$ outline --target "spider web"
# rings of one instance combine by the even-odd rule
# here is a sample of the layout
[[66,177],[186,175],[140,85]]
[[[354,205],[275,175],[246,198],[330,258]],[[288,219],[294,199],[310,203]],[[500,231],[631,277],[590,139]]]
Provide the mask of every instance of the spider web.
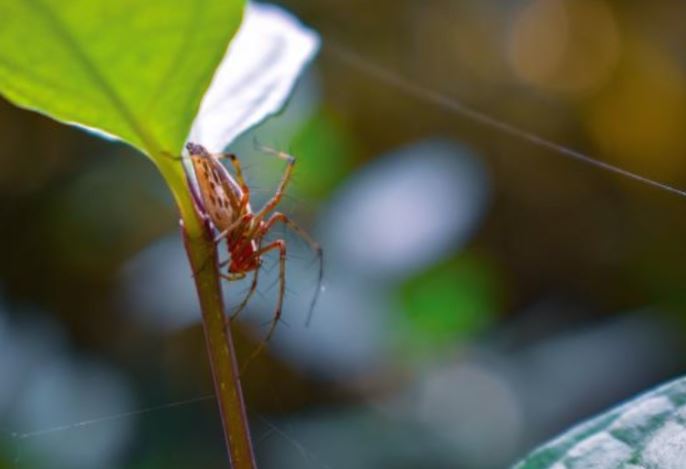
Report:
[[[187,399],[174,401],[166,403],[79,421],[56,426],[20,432],[6,429],[0,429],[0,435],[11,444],[14,449],[13,465],[17,468],[22,467],[22,444],[29,440],[72,431],[82,430],[91,427],[111,423],[115,421],[134,418],[195,405],[215,400],[215,394],[207,394]],[[267,440],[273,436],[281,438],[289,445],[293,447],[307,465],[306,467],[319,467],[325,469],[331,469],[329,465],[321,461],[317,455],[293,437],[285,430],[261,414],[251,411],[249,415],[267,428],[262,435],[255,438],[254,445],[256,449]]]
[[592,156],[549,140],[531,132],[524,130],[509,123],[495,118],[471,107],[456,99],[424,86],[414,83],[395,72],[371,61],[348,48],[332,42],[325,42],[325,50],[335,57],[361,72],[385,84],[389,85],[410,95],[442,108],[467,119],[547,150],[562,156],[574,159],[583,163],[600,169],[679,196],[686,197],[686,191],[646,177],[617,166],[607,163]]
[[[412,82],[390,69],[384,67],[350,49],[339,44],[326,42],[324,51],[370,78],[395,88],[404,93],[446,110],[456,115],[485,126],[524,142],[550,151],[550,153],[576,160],[582,163],[668,193],[686,197],[686,191],[676,187],[645,177],[620,167],[607,163],[587,154],[557,143],[481,112],[466,105],[460,101],[437,91]],[[22,444],[31,439],[107,424],[115,421],[140,417],[162,412],[171,412],[177,409],[213,400],[215,397],[212,393],[142,408],[50,427],[33,429],[26,431],[15,431],[5,428],[0,430],[0,435],[15,448],[14,466],[21,467],[22,462]],[[324,463],[301,443],[266,418],[258,414],[251,413],[267,427],[267,431],[256,439],[256,445],[273,435],[277,435],[294,448],[309,465],[326,468],[331,467]]]

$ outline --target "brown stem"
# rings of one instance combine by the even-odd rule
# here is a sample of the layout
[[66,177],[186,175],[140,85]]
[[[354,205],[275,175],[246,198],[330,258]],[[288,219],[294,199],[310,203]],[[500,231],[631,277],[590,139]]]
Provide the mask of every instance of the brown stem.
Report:
[[193,272],[202,312],[206,341],[214,384],[232,469],[257,469],[241,387],[238,367],[230,329],[226,326],[223,301],[220,283],[215,243],[212,239],[209,227],[205,227],[201,236],[191,237],[182,226],[182,233],[187,253]]

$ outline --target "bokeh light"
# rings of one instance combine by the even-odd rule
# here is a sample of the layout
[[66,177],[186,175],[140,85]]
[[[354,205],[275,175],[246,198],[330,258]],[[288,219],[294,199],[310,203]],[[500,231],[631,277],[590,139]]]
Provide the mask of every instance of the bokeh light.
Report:
[[614,71],[620,56],[621,40],[613,11],[606,2],[599,0],[568,1],[564,0],[534,0],[525,5],[520,11],[516,12],[511,29],[509,44],[509,58],[516,76],[525,83],[546,90],[578,95],[594,91],[606,84]]
[[[306,325],[309,302],[318,288],[314,253],[289,230],[275,230],[270,239],[285,238],[288,248],[284,318],[263,354],[248,365],[242,377],[260,468],[503,468],[571,425],[685,370],[686,296],[685,200],[587,165],[481,123],[458,109],[436,106],[438,100],[458,102],[544,139],[682,189],[686,186],[686,63],[684,57],[686,2],[579,0],[340,1],[284,0],[279,2],[323,35],[323,51],[302,76],[284,110],[243,135],[229,148],[241,157],[256,209],[271,196],[284,168],[283,162],[255,150],[254,141],[293,153],[298,159],[293,180],[279,208],[323,244],[326,274],[311,324]],[[73,468],[222,467],[225,456],[195,292],[172,199],[152,164],[132,149],[0,102],[0,247],[0,467]],[[264,338],[276,305],[277,256],[266,256],[258,292],[233,325],[239,362],[243,364]],[[341,50],[353,51],[365,63],[434,93],[421,96],[341,59]],[[250,283],[248,279],[223,286],[229,313],[240,303]]]

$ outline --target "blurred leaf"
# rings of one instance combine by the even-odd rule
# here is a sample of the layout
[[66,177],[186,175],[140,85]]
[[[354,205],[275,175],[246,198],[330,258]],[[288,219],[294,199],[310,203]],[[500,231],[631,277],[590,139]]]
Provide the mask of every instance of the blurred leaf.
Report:
[[303,127],[294,137],[292,142],[293,152],[297,155],[299,163],[298,180],[295,189],[299,194],[321,196],[334,187],[336,183],[344,178],[351,168],[352,155],[356,154],[355,147],[350,136],[346,134],[344,129],[324,110],[320,110],[317,114],[307,121]]
[[60,120],[99,129],[120,138],[149,154],[165,151],[178,154],[186,138],[205,91],[226,50],[228,43],[240,24],[244,0],[206,0],[200,3],[177,0],[121,0],[112,2],[85,0],[3,0],[0,4],[0,17],[4,19],[0,32],[0,92],[17,105],[38,111]]
[[546,469],[607,468],[683,468],[686,460],[686,378],[680,378],[575,427],[568,432],[539,448],[515,466],[515,469]]
[[470,335],[482,330],[489,325],[500,308],[501,293],[496,272],[489,264],[475,255],[468,255],[438,266],[407,282],[401,291],[401,304],[405,315],[405,332],[402,340],[404,349],[409,343],[421,349],[439,347]]

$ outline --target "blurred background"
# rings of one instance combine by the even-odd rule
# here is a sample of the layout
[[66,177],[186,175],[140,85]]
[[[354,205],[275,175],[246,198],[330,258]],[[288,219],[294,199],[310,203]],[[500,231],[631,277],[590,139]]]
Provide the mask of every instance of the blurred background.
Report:
[[[568,426],[686,370],[686,244],[686,200],[591,167],[496,130],[379,80],[359,66],[372,64],[540,136],[664,183],[686,188],[686,28],[686,4],[678,1],[531,0],[525,1],[485,0],[287,0],[280,3],[322,34],[324,49],[302,78],[286,110],[235,142],[258,206],[272,193],[284,165],[252,149],[252,138],[298,156],[297,172],[281,209],[309,230],[325,247],[325,284],[310,327],[304,327],[307,306],[317,286],[314,256],[296,236],[276,230],[289,244],[286,306],[282,322],[264,354],[250,364],[243,378],[260,468],[503,468]],[[152,164],[133,150],[0,102],[0,467],[92,468],[225,467],[225,450],[208,367],[199,312],[171,198]],[[276,259],[269,259],[257,294],[234,328],[240,359],[244,361],[263,337],[276,300]],[[248,285],[239,283],[226,286],[227,303],[238,305]]]

